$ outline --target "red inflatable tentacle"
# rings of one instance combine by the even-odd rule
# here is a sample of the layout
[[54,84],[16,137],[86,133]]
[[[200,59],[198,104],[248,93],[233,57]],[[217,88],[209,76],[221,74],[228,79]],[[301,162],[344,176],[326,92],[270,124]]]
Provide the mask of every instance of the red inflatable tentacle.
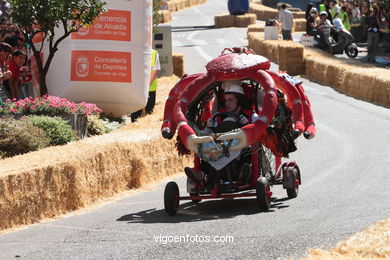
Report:
[[250,124],[241,128],[244,132],[246,136],[248,144],[253,144],[258,140],[260,136],[267,134],[266,129],[267,126],[271,121],[275,113],[277,106],[277,96],[275,83],[272,77],[268,73],[263,70],[258,70],[255,75],[251,76],[254,80],[261,84],[264,89],[265,93],[264,100],[263,109],[260,116],[261,119],[252,124]]
[[304,91],[304,90],[300,83],[299,85],[296,86],[300,93],[303,101],[304,114],[305,130],[306,131],[313,137],[314,137],[316,133],[316,129],[314,119],[313,112],[312,114],[310,102],[307,96]]
[[191,82],[198,77],[204,74],[192,74],[194,75],[185,76],[172,88],[166,101],[164,110],[164,114],[163,123],[161,127],[161,132],[163,137],[169,139],[170,139],[174,136],[177,126],[174,121],[173,117],[174,111],[174,107],[177,99],[182,93],[188,85]]
[[272,71],[267,70],[266,72],[271,75],[275,82],[278,89],[279,89],[288,97],[287,99],[288,105],[292,112],[292,121],[293,119],[295,129],[296,129],[302,132],[305,130],[304,121],[304,116],[302,100],[301,96],[299,92],[293,83],[289,82],[282,74]]
[[201,75],[192,81],[185,89],[176,102],[174,109],[174,120],[175,124],[179,126],[178,129],[178,133],[184,145],[188,148],[187,142],[187,138],[191,135],[195,133],[191,127],[187,124],[187,120],[185,116],[187,112],[189,103],[190,103],[207,87],[214,82],[214,77],[206,73],[206,74]]

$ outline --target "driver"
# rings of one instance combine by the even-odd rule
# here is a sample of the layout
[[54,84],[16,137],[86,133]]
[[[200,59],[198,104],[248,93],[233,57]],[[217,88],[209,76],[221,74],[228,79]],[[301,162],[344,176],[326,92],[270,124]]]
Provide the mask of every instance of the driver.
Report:
[[227,81],[222,84],[222,88],[224,89],[223,102],[220,110],[211,118],[207,119],[207,125],[205,131],[209,133],[217,133],[226,132],[238,128],[242,127],[248,124],[253,123],[260,118],[257,113],[252,110],[250,103],[246,97],[240,81]]
[[[210,133],[221,133],[233,130],[254,122],[260,119],[259,115],[252,109],[249,101],[246,97],[240,81],[227,81],[222,84],[224,91],[222,105],[218,112],[212,117],[207,120],[207,125],[203,132]],[[239,160],[241,165],[241,167],[238,179],[240,179],[242,184],[246,184],[248,181],[251,174],[250,163],[250,155],[248,152],[252,148],[248,147],[243,149]],[[198,184],[203,180],[205,176],[203,172],[197,171],[193,168],[185,167],[185,174],[194,182]],[[247,148],[249,150],[243,153]],[[246,156],[242,154],[248,154]],[[229,179],[233,179],[231,176]]]

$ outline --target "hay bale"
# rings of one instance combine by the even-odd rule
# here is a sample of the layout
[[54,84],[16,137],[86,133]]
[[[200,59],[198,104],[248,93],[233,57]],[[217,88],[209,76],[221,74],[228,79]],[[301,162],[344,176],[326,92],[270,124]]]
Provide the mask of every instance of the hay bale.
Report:
[[299,12],[303,11],[299,8],[293,7],[287,9],[290,11],[293,12]]
[[248,13],[252,13],[256,14],[258,20],[277,19],[278,17],[278,12],[276,9],[265,6],[260,4],[254,3],[250,3]]
[[256,24],[250,24],[248,27],[248,31],[247,31],[248,33],[253,32],[264,32],[264,26],[263,24],[259,24],[255,23]]
[[249,48],[253,49],[257,54],[264,56],[264,49],[262,43],[262,42],[264,38],[264,33],[256,32],[250,32],[252,33],[248,33],[248,44]]
[[387,73],[387,75],[383,75],[377,76],[373,85],[372,94],[372,101],[378,104],[390,107],[390,73]]
[[218,28],[234,27],[235,25],[235,17],[234,15],[230,15],[226,13],[222,13],[224,14],[219,14],[216,16],[214,18],[215,27]]
[[256,24],[256,15],[254,14],[247,13],[243,15],[236,15],[235,18],[235,26],[238,27],[248,27],[248,25]]
[[293,18],[296,19],[303,18],[303,19],[307,18],[305,16],[305,11],[293,11],[292,14],[293,14]]
[[334,247],[328,251],[317,249],[310,249],[309,254],[301,259],[302,260],[336,259],[342,260],[353,259],[388,259],[390,254],[389,239],[390,219],[386,218],[385,220],[379,222],[352,236],[346,240],[340,242]]
[[263,42],[265,50],[265,55],[263,55],[272,61],[272,62],[277,63],[279,62],[279,59],[278,48],[281,41],[275,40],[264,40]]
[[298,43],[290,41],[285,41],[278,46],[278,59],[279,69],[285,71],[291,75],[299,75],[304,73],[304,46]]
[[159,23],[166,23],[171,21],[172,19],[171,12],[168,10],[159,10],[158,13],[159,19]]
[[184,74],[184,56],[181,54],[174,53],[173,55],[172,53],[173,70],[173,74],[179,77],[182,77]]
[[327,69],[327,75],[325,84],[331,86],[335,87],[335,88],[339,89],[341,84],[344,80],[347,69],[345,68],[345,64],[340,63],[338,64],[328,64]]
[[300,18],[296,19],[294,19],[294,24],[293,28],[294,32],[299,32],[306,31],[306,19]]
[[69,212],[92,204],[101,199],[113,196],[115,193],[139,187],[148,183],[157,181],[167,176],[181,172],[184,165],[191,165],[190,158],[179,158],[174,147],[174,141],[163,139],[159,132],[165,101],[171,88],[178,80],[177,76],[159,78],[159,85],[155,113],[139,119],[137,123],[129,123],[116,131],[102,136],[91,137],[62,146],[50,147],[39,151],[0,160],[0,230],[11,228],[19,225],[35,223],[42,219]]

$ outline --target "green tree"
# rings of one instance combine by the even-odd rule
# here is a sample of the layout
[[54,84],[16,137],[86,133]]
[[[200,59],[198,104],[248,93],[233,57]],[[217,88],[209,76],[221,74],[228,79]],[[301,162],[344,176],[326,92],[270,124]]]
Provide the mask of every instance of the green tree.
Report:
[[[14,23],[18,24],[23,31],[27,44],[29,44],[33,52],[40,75],[40,95],[47,94],[46,76],[48,72],[51,63],[60,43],[72,33],[77,31],[84,26],[92,24],[93,20],[101,13],[105,11],[104,6],[106,3],[100,0],[11,0],[12,11],[11,15]],[[46,62],[41,61],[40,56],[44,44],[48,44],[49,53]],[[43,39],[42,45],[33,42],[33,37],[40,33],[43,35]],[[55,37],[56,28],[60,28],[61,34]]]
[[153,0],[153,35],[158,32],[158,30],[156,26],[159,24],[160,16],[158,12],[160,10],[161,6],[161,0]]

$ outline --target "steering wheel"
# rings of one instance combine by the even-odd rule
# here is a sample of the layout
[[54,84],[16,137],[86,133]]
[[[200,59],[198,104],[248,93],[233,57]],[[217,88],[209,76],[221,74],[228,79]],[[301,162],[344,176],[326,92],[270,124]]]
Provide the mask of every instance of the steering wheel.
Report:
[[213,118],[214,122],[215,120],[218,116],[220,116],[224,118],[228,117],[232,117],[238,122],[240,122],[239,115],[238,116],[235,112],[231,112],[225,111],[227,112],[218,112],[214,114]]
[[232,112],[217,112],[213,117],[214,122],[218,116],[222,116],[220,117],[226,118],[230,117],[234,119],[234,123],[233,121],[224,121],[219,124],[215,129],[215,133],[223,133],[231,131],[231,130],[239,128],[241,125],[239,117],[236,113]]

